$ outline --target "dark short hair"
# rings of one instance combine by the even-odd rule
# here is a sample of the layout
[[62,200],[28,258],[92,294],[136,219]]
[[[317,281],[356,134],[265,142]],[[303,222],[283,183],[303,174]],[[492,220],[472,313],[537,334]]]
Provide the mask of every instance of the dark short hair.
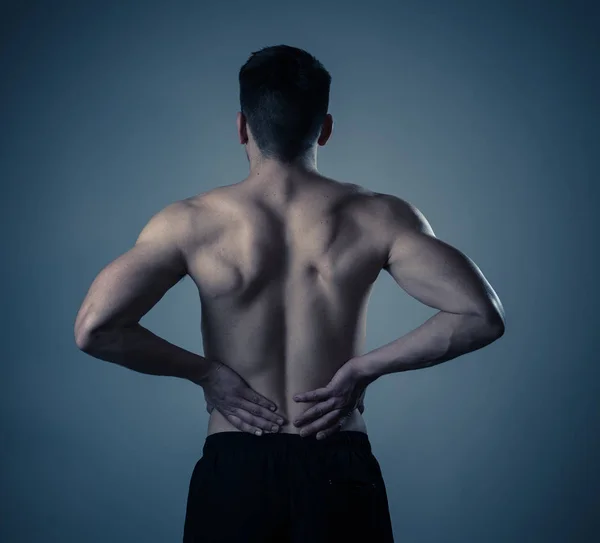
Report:
[[258,146],[263,156],[280,160],[284,162],[290,162],[303,155],[316,142],[328,110],[331,75],[317,59],[304,50],[286,45],[279,45],[264,48],[252,54],[240,70],[239,75],[241,111],[245,116]]

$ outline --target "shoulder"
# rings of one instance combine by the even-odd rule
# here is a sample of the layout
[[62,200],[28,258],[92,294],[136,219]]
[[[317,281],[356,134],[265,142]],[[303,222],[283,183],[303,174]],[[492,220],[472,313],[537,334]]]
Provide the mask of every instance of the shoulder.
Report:
[[138,242],[153,239],[164,239],[169,238],[174,239],[184,230],[189,212],[189,206],[185,200],[171,203],[152,215],[143,228],[138,238]]
[[386,262],[386,266],[397,256],[423,247],[423,243],[430,239],[435,237],[433,230],[422,212],[413,204],[404,199],[394,195],[371,191],[363,195],[359,214],[373,244],[380,250]]
[[413,204],[404,199],[394,195],[385,193],[373,192],[371,198],[372,212],[379,220],[379,224],[389,233],[393,235],[397,235],[403,232],[413,232],[434,235],[433,230],[424,214]]
[[211,213],[215,213],[219,214],[228,212],[226,211],[234,206],[236,208],[245,203],[245,195],[238,183],[230,185],[225,185],[214,188],[187,199],[187,201],[193,212],[204,218]]
[[194,247],[220,237],[223,233],[234,225],[238,225],[247,215],[248,202],[228,186],[222,186],[194,196],[176,204],[179,208],[180,220],[185,237],[188,246]]
[[192,246],[208,236],[212,236],[219,223],[218,219],[220,215],[208,194],[202,194],[170,203],[151,216],[139,235],[137,243],[147,241],[170,243],[185,252]]
[[356,183],[335,181],[336,185],[344,191],[344,207],[350,209],[352,216],[362,221],[366,226],[370,225],[376,230],[379,239],[389,234],[396,238],[401,232],[419,232],[434,235],[431,227],[425,216],[415,205],[396,195],[374,191]]

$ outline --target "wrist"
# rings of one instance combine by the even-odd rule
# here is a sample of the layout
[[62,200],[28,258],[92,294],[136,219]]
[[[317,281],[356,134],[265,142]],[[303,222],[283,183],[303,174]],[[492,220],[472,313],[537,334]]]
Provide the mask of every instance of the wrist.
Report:
[[366,360],[362,357],[356,357],[352,359],[351,358],[350,363],[353,369],[353,371],[357,380],[364,383],[368,385],[377,379],[380,375],[375,372],[371,364]]
[[204,387],[210,378],[219,368],[222,364],[218,362],[202,357],[202,361],[193,365],[186,376],[189,381],[201,387]]

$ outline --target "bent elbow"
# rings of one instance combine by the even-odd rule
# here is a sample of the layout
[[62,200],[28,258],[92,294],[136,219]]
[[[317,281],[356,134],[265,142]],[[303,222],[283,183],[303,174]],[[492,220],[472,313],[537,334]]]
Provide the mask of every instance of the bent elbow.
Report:
[[94,340],[96,339],[98,327],[92,323],[89,319],[78,319],[74,328],[74,339],[77,346],[81,351],[88,353]]
[[86,352],[90,349],[91,339],[91,334],[87,332],[80,330],[76,329],[74,335],[75,344],[80,351]]
[[502,312],[498,311],[493,311],[495,312],[491,312],[484,317],[486,330],[486,333],[489,334],[493,341],[503,336],[505,332],[505,318]]
[[503,319],[499,324],[496,324],[493,328],[493,332],[494,340],[496,340],[503,336],[505,332],[505,324]]
[[486,333],[491,336],[492,342],[504,335],[506,326],[504,308],[498,297],[495,295],[490,298],[483,308],[478,312],[483,321]]

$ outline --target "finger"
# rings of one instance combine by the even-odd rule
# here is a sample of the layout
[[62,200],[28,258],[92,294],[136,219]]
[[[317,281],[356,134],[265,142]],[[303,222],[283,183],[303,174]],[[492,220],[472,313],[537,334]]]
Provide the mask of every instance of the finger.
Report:
[[243,392],[242,395],[244,398],[253,403],[261,406],[274,412],[277,408],[276,404],[275,404],[269,400],[252,389],[249,388]]
[[296,394],[293,399],[297,402],[305,402],[320,401],[328,399],[332,396],[333,391],[327,388],[320,388],[308,392]]
[[235,427],[240,430],[244,432],[249,433],[260,436],[264,431],[260,428],[256,427],[244,421],[239,417],[235,415],[230,413],[225,415],[228,421]]
[[285,422],[283,417],[267,409],[249,401],[242,399],[241,398],[237,407],[255,416],[255,417],[264,419],[268,422],[272,424],[273,423],[281,425]]
[[342,409],[336,409],[327,413],[322,417],[313,422],[302,429],[300,434],[303,438],[308,436],[329,428],[339,422],[341,417]]
[[244,422],[252,426],[263,430],[270,433],[277,433],[280,429],[280,425],[278,424],[253,415],[245,410],[241,408],[233,408],[232,413]]
[[319,440],[324,439],[339,431],[343,426],[347,418],[348,417],[342,417],[339,421],[328,428],[317,432],[316,438]]
[[336,398],[329,398],[331,399],[319,403],[309,408],[303,413],[294,420],[294,425],[297,427],[301,426],[317,419],[324,416],[328,412],[336,408]]

